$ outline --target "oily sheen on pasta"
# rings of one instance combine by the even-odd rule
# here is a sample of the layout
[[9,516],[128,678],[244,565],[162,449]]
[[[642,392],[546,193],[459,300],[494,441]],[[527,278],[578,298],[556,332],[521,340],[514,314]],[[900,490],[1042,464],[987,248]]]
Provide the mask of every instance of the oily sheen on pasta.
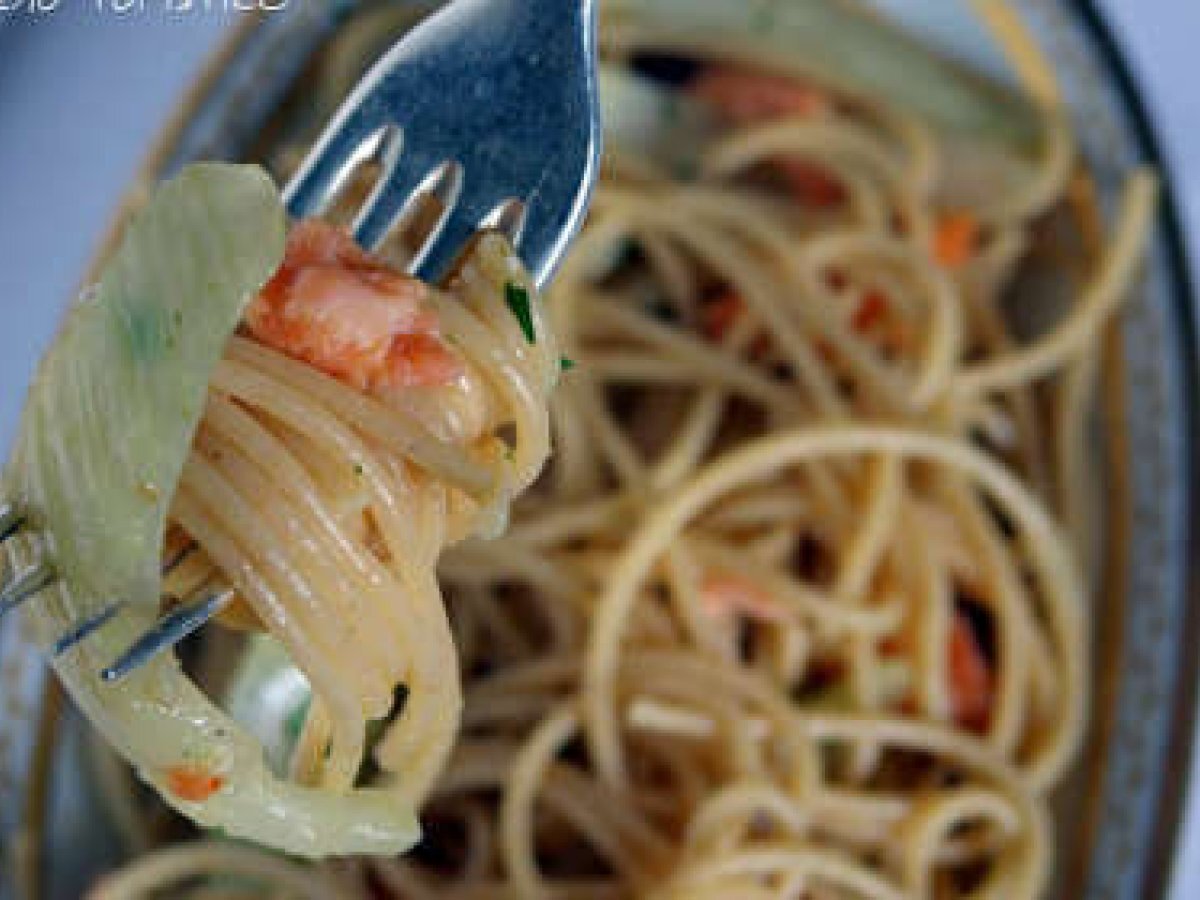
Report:
[[[325,864],[314,869],[208,840],[161,850],[100,884],[97,897],[143,896],[157,888],[211,890],[222,873],[245,880],[227,894],[439,900],[578,898],[871,900],[1046,897],[1053,867],[1049,796],[1076,760],[1089,713],[1089,600],[1095,550],[1094,454],[1087,439],[1103,336],[1135,282],[1154,206],[1154,176],[1132,173],[1118,207],[1101,223],[1063,111],[1048,94],[1023,99],[952,81],[936,61],[907,65],[920,84],[869,89],[861,72],[787,34],[822,4],[796,4],[769,30],[741,29],[735,3],[691,3],[614,1],[607,41],[608,160],[589,223],[545,302],[568,369],[551,405],[554,452],[546,474],[519,500],[503,537],[454,546],[438,565],[465,693],[460,735],[424,806],[425,838],[412,854]],[[1030,327],[1014,325],[1008,302],[1048,265],[1059,274],[1063,308]],[[129,799],[116,780],[111,792],[117,807]],[[1060,245],[1063,230],[1085,239]]]

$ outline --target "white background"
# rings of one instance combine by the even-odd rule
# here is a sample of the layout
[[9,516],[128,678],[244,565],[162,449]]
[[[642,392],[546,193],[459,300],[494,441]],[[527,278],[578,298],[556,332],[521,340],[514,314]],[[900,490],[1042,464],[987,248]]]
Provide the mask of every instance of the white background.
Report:
[[[120,197],[165,119],[228,25],[228,15],[198,11],[186,15],[97,13],[94,0],[65,0],[54,14],[36,19],[19,12],[0,22],[0,299],[21,298],[21,341],[3,341],[5,321],[0,326],[0,435],[10,434],[22,393],[11,386],[23,383],[53,330],[62,299],[73,289]],[[1154,110],[1183,199],[1195,263],[1200,264],[1200,62],[1200,3],[1195,0],[1104,0]],[[1175,882],[1175,900],[1200,898],[1200,802],[1193,796],[1188,830],[1181,847]],[[1195,766],[1193,783],[1200,783],[1200,766]]]

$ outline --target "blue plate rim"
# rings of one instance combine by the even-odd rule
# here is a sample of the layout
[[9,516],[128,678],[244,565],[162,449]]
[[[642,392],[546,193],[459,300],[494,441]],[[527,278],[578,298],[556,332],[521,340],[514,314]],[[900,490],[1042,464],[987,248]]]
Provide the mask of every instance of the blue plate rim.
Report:
[[[1173,668],[1166,742],[1157,755],[1159,778],[1150,821],[1152,833],[1137,867],[1135,897],[1168,898],[1184,830],[1193,750],[1200,736],[1196,734],[1200,695],[1200,653],[1190,652],[1200,644],[1200,486],[1197,482],[1200,446],[1200,329],[1197,322],[1195,273],[1190,262],[1180,210],[1180,197],[1157,126],[1130,61],[1099,0],[1080,0],[1061,5],[1091,42],[1097,63],[1101,66],[1128,117],[1130,138],[1143,160],[1160,171],[1163,187],[1159,220],[1163,267],[1168,291],[1169,333],[1163,337],[1179,362],[1178,379],[1182,410],[1175,428],[1183,445],[1182,472],[1185,495],[1180,530],[1185,551],[1177,563],[1183,589],[1183,623],[1175,640],[1178,661]],[[222,57],[231,57],[250,39],[262,40],[269,36],[255,26],[263,23],[247,21],[223,42],[204,71],[212,80],[202,75],[192,87],[198,93],[212,88],[215,81],[236,80],[236,72],[209,70]],[[151,161],[170,145],[178,153],[184,130],[172,135],[169,126],[142,167],[176,163],[179,158]],[[10,19],[0,12],[0,47],[8,35]]]
[[[1160,172],[1162,191],[1158,225],[1170,294],[1170,341],[1174,342],[1175,358],[1181,362],[1179,377],[1184,419],[1177,428],[1183,444],[1183,474],[1188,493],[1184,505],[1182,579],[1185,597],[1184,622],[1177,639],[1177,653],[1167,738],[1157,762],[1163,775],[1151,807],[1153,832],[1136,877],[1137,897],[1167,899],[1182,835],[1190,780],[1192,751],[1196,743],[1200,694],[1200,654],[1187,652],[1191,646],[1200,646],[1200,488],[1196,478],[1200,448],[1200,329],[1197,325],[1195,279],[1186,248],[1178,191],[1159,133],[1128,57],[1098,0],[1080,0],[1061,4],[1086,35],[1130,122],[1132,139],[1142,160]],[[213,123],[192,122],[177,131],[160,135],[160,145],[145,165],[170,171],[211,147]],[[277,36],[271,22],[253,14],[215,55],[213,61],[237,59],[250,44],[270,45]],[[243,73],[222,65],[200,81],[204,90],[238,93]],[[1125,648],[1124,644],[1116,650],[1118,660]]]
[[1177,188],[1156,124],[1139,88],[1138,80],[1113,27],[1096,0],[1082,0],[1075,7],[1075,15],[1094,40],[1095,47],[1129,115],[1140,154],[1161,173],[1163,188],[1159,216],[1165,258],[1173,286],[1173,329],[1170,335],[1183,366],[1180,376],[1185,421],[1180,425],[1184,443],[1184,474],[1188,493],[1185,506],[1183,576],[1186,594],[1185,620],[1178,638],[1180,665],[1176,668],[1170,732],[1162,757],[1162,770],[1175,789],[1161,793],[1149,852],[1143,860],[1139,896],[1167,898],[1176,865],[1190,788],[1192,755],[1196,741],[1197,705],[1200,700],[1200,654],[1188,651],[1200,642],[1200,486],[1197,482],[1197,453],[1200,449],[1200,331],[1197,326],[1195,279],[1188,256]]

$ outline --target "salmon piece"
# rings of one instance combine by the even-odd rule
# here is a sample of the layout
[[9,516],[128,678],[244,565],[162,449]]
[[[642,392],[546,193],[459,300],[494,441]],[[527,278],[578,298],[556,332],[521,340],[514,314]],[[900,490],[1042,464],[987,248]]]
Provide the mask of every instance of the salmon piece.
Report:
[[867,291],[863,296],[851,319],[852,326],[857,333],[872,340],[879,349],[887,353],[900,354],[907,350],[913,344],[913,336],[907,323],[894,309],[888,296],[880,291],[872,289]]
[[837,206],[845,202],[847,196],[845,188],[818,165],[805,160],[795,159],[784,159],[775,162],[774,166],[786,184],[789,191],[794,198],[804,204],[820,208],[828,208]]
[[729,293],[721,296],[705,304],[701,312],[702,328],[706,337],[715,342],[723,342],[745,313],[745,303],[738,294]]
[[462,362],[442,341],[436,316],[427,301],[429,288],[420,281],[396,272],[358,247],[347,233],[319,220],[304,220],[291,229],[283,265],[246,310],[245,324],[258,341],[304,362],[363,391],[381,394],[398,387],[420,387],[446,385],[463,374]]
[[453,354],[449,353],[440,338],[433,334],[398,334],[392,342],[384,375],[377,387],[388,388],[403,388],[447,384],[458,378],[463,372],[462,364]]
[[789,616],[772,595],[752,581],[736,575],[725,573],[712,573],[705,578],[701,586],[701,601],[705,611],[718,620],[727,620],[740,616],[765,624],[783,624],[789,621]]
[[[739,323],[747,311],[743,298],[735,293],[727,293],[705,302],[701,310],[700,323],[701,331],[707,339],[715,343],[723,343],[729,334]],[[750,358],[761,360],[770,352],[772,344],[768,334],[759,334],[752,343],[749,349]]]
[[890,305],[887,298],[881,293],[877,291],[871,291],[866,294],[854,315],[852,324],[855,330],[861,334],[868,334],[879,324],[886,321],[890,313]]
[[[961,612],[956,610],[946,650],[946,661],[951,717],[956,724],[977,734],[984,734],[990,721],[996,686],[994,674],[970,620]],[[893,636],[881,642],[879,649],[884,658],[905,656],[912,651],[908,638]],[[910,696],[901,703],[900,711],[911,716],[918,711],[916,699]]]
[[192,803],[202,803],[223,788],[226,779],[202,766],[191,763],[172,767],[167,770],[167,787],[170,792],[184,801]]
[[960,612],[956,612],[952,628],[947,659],[951,702],[954,720],[962,726],[976,732],[984,732],[990,720],[994,689],[994,676],[970,621]]
[[960,268],[970,262],[977,252],[980,239],[980,224],[969,212],[946,212],[937,221],[934,235],[933,254],[938,263],[945,268],[950,269]]
[[[735,67],[719,66],[707,70],[692,86],[692,94],[712,107],[730,124],[736,127],[745,127],[786,118],[810,119],[829,115],[833,109],[831,98],[822,90],[797,78],[771,74]],[[793,196],[804,204],[824,208],[839,205],[846,200],[846,192],[842,185],[816,164],[803,159],[783,159],[775,162],[773,167]]]
[[745,126],[788,117],[809,118],[829,113],[832,108],[829,96],[821,90],[797,78],[766,73],[733,66],[715,66],[705,71],[691,86],[692,94],[713,107],[732,125]]

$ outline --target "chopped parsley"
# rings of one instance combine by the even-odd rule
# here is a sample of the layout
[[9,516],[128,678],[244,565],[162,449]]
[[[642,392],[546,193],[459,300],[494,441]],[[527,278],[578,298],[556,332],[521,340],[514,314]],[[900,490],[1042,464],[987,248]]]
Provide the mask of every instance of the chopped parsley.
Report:
[[529,344],[536,344],[537,336],[532,314],[531,300],[528,290],[514,282],[508,282],[505,287],[505,298],[507,306],[516,318]]
[[565,373],[570,371],[576,368],[577,364],[573,359],[566,357],[562,357],[560,360],[560,370]]
[[385,735],[388,729],[401,715],[406,705],[409,692],[406,684],[398,684],[393,693],[393,705],[386,717],[369,721],[366,727],[364,755],[355,782],[359,786],[372,782],[379,776],[380,770],[374,758],[374,750]]
[[298,741],[309,712],[311,701],[311,694],[295,706],[284,722],[285,735],[290,744],[294,745]]

